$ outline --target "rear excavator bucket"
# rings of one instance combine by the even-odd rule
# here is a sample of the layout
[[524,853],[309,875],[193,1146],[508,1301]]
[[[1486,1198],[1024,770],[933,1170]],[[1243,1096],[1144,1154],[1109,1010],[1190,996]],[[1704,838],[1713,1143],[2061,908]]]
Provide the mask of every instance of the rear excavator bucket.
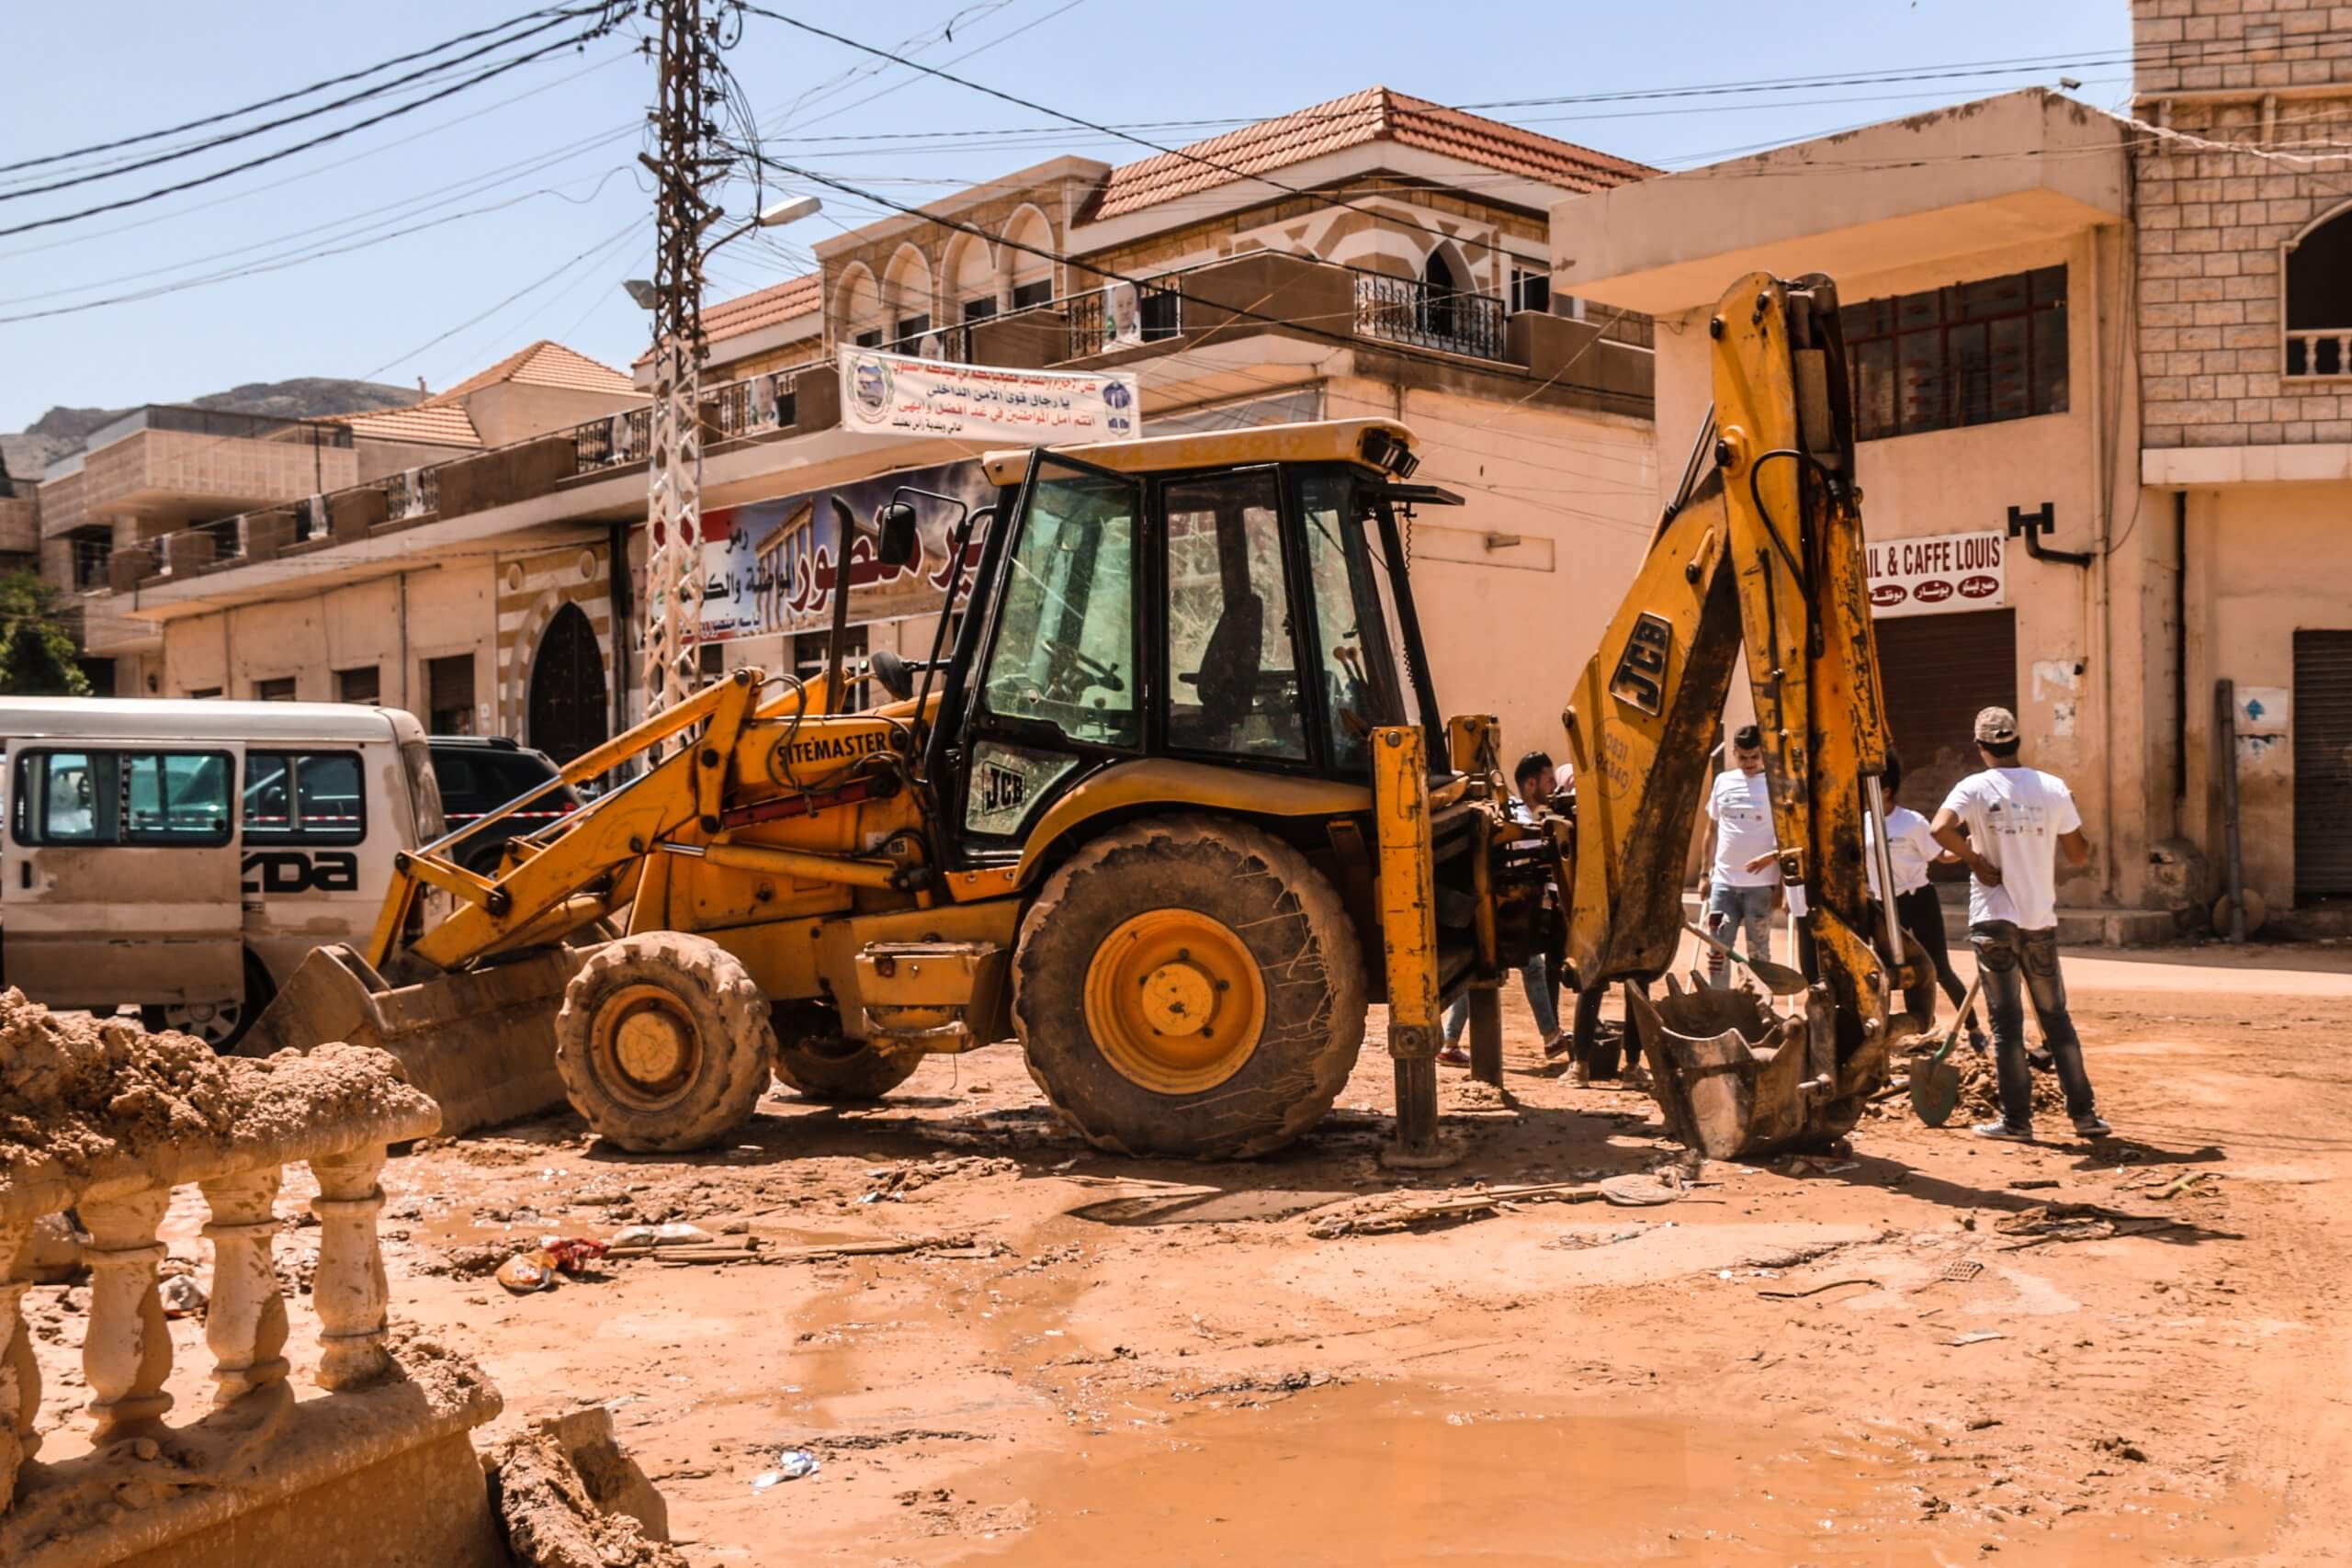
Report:
[[1752,990],[1709,988],[1695,975],[1687,991],[1668,975],[1663,998],[1654,1003],[1632,984],[1625,987],[1626,1006],[1671,1135],[1708,1158],[1748,1157],[1789,1148],[1823,1146],[1850,1133],[1883,1072],[1887,1049],[1883,1038],[1870,1040],[1842,1066],[1837,1062],[1835,1009],[1826,987],[1816,987],[1800,1001],[1800,1011],[1776,1013]]
[[540,951],[491,966],[437,975],[423,983],[392,987],[352,948],[339,944],[316,950],[296,969],[242,1043],[238,1054],[262,1057],[286,1048],[307,1052],[322,1043],[337,1042],[380,1047],[399,1060],[412,1083],[441,1104],[443,1134],[453,1134],[542,1112],[565,1103],[565,1090],[556,1072],[554,1024],[567,985],[587,957],[586,950],[560,947]]

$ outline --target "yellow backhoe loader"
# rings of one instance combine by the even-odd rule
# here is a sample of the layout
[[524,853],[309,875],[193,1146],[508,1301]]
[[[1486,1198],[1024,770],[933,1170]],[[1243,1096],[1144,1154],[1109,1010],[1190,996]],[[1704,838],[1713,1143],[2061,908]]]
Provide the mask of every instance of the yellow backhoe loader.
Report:
[[[1670,996],[1637,1017],[1675,1130],[1716,1152],[1838,1135],[1885,1064],[1888,992],[1860,884],[1861,782],[1883,755],[1833,291],[1821,278],[1789,286],[1758,274],[1734,288],[1717,321],[1718,420],[1567,719],[1581,773],[1577,812],[1533,842],[1509,819],[1491,719],[1440,720],[1401,549],[1403,518],[1460,498],[1414,480],[1414,437],[1393,421],[1355,420],[988,456],[996,504],[953,519],[936,581],[973,582],[959,632],[920,665],[874,660],[887,704],[843,713],[839,603],[831,666],[808,682],[742,670],[565,767],[575,783],[636,760],[645,770],[551,829],[514,840],[491,875],[463,870],[454,837],[403,859],[368,950],[314,953],[254,1027],[252,1052],[349,1038],[391,1048],[459,1128],[570,1099],[599,1134],[634,1150],[690,1150],[728,1135],[776,1077],[816,1098],[873,1099],[904,1079],[923,1057],[1017,1037],[1046,1097],[1091,1143],[1139,1154],[1244,1157],[1289,1142],[1327,1112],[1355,1062],[1372,1002],[1387,1002],[1403,1160],[1433,1155],[1441,1000],[1493,987],[1547,937],[1544,885],[1572,888],[1568,955],[1580,986],[1662,975],[1680,930],[1681,857],[1737,649],[1749,649],[1788,873],[1813,887],[1824,975],[1792,1023],[1749,1000]],[[877,559],[914,564],[917,508],[960,503],[904,490],[871,524]]]

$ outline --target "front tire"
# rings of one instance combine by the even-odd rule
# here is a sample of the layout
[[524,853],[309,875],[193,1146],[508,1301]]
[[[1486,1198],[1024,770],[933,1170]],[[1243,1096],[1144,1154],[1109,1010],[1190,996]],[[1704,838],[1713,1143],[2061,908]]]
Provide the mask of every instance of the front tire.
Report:
[[1048,879],[1023,923],[1014,966],[1012,1012],[1032,1076],[1063,1119],[1096,1146],[1118,1153],[1213,1158],[1254,1157],[1291,1142],[1328,1112],[1346,1081],[1363,1041],[1367,1000],[1363,954],[1340,897],[1298,851],[1259,828],[1188,815],[1129,824],[1090,843]]
[[556,1022],[556,1066],[571,1101],[598,1134],[632,1152],[683,1152],[710,1146],[749,1120],[768,1083],[776,1048],[765,998],[735,957],[706,938],[680,932],[648,932],[619,939],[594,951],[570,983]]

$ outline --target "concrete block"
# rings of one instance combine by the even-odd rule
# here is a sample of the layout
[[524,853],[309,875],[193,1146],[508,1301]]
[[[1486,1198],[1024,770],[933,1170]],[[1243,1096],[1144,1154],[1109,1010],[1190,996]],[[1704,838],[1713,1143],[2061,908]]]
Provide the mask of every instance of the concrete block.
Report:
[[383,490],[370,488],[343,491],[330,495],[327,499],[330,535],[337,543],[368,538],[369,530],[386,521],[389,514],[389,498]]
[[[1061,362],[1068,355],[1069,318],[1064,312],[1042,310],[1026,310],[977,323],[971,328],[972,354],[976,363],[1017,369],[1035,369]],[[834,419],[838,422],[837,396]]]
[[159,565],[155,549],[151,545],[133,545],[116,549],[108,558],[109,585],[116,593],[131,593],[142,581],[156,574]]
[[577,473],[577,449],[571,435],[558,434],[499,449],[438,468],[438,514],[447,519],[548,493],[561,480]]
[[243,558],[252,563],[274,559],[295,541],[299,531],[297,514],[291,510],[282,509],[247,514],[241,520]]
[[193,530],[187,530],[168,536],[164,541],[170,574],[177,579],[194,575],[210,566],[216,558],[217,547],[211,535]]

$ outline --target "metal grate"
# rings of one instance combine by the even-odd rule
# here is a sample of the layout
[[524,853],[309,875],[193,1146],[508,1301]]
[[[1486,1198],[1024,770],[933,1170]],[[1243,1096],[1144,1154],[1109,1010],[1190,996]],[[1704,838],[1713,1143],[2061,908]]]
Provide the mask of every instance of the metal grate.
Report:
[[1490,360],[1508,360],[1505,301],[1487,295],[1442,288],[1425,281],[1350,268],[1353,274],[1354,329],[1358,334]]
[[2295,889],[2299,897],[2352,895],[2352,630],[2297,630],[2293,635],[2293,698],[2290,713],[2293,755]]

